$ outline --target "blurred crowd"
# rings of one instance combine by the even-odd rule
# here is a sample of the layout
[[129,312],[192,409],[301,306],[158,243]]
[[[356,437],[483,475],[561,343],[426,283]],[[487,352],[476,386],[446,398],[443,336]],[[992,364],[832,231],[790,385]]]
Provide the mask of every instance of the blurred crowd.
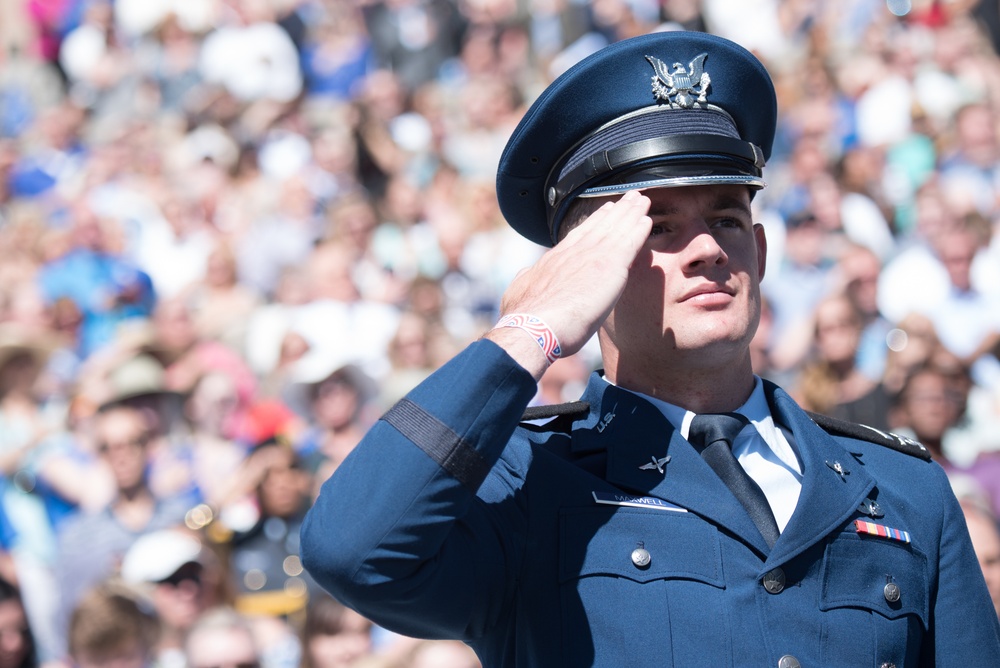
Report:
[[[462,644],[406,639],[371,624],[318,590],[298,561],[298,526],[315,493],[382,411],[495,322],[505,284],[543,252],[508,229],[497,207],[493,178],[502,148],[528,103],[568,66],[608,43],[654,30],[706,30],[754,50],[772,72],[779,95],[779,133],[754,210],[768,237],[765,309],[753,350],[756,372],[787,387],[805,408],[921,440],[953,477],[994,601],[1000,602],[1000,234],[1000,3],[978,0],[11,0],[0,2],[0,666],[161,666],[475,668],[479,662]],[[592,346],[553,365],[539,384],[537,404],[573,400],[600,359]]]

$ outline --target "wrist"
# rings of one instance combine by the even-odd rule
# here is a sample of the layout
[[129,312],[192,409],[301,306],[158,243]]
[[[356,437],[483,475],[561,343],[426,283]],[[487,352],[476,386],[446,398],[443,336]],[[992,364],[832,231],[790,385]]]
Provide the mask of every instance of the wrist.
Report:
[[502,316],[494,327],[496,329],[507,327],[520,330],[531,336],[542,351],[548,363],[552,363],[561,356],[562,350],[557,337],[554,332],[544,321],[537,317],[529,314],[515,313]]
[[500,318],[496,325],[484,337],[501,346],[513,358],[537,379],[541,377],[550,364],[561,355],[561,347],[553,331],[539,318],[525,314],[509,314]]

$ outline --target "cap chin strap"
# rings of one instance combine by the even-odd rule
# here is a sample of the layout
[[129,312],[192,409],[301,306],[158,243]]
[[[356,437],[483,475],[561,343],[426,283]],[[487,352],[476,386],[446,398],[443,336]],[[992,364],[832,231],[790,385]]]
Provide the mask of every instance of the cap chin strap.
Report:
[[672,135],[647,139],[592,154],[571,170],[546,189],[546,195],[550,218],[552,213],[565,198],[581,186],[604,175],[609,175],[626,167],[651,158],[690,154],[714,155],[739,159],[752,166],[753,175],[760,178],[765,161],[762,150],[753,143],[720,135],[699,134],[695,135]]

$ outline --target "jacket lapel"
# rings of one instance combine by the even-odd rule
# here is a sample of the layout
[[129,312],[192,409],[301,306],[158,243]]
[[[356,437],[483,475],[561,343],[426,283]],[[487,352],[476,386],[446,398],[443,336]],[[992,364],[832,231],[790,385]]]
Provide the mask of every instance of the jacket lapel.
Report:
[[643,398],[605,382],[598,374],[594,374],[583,399],[591,404],[591,427],[573,432],[573,450],[579,453],[595,450],[607,451],[606,480],[617,488],[642,496],[654,496],[687,509],[739,536],[763,556],[768,552],[767,545],[750,518],[728,488],[702,459],[694,449],[673,427],[657,408]]
[[807,414],[782,390],[765,381],[765,390],[775,421],[792,431],[803,469],[802,490],[793,514],[770,554],[766,564],[767,568],[786,562],[823,539],[851,517],[876,483],[850,452],[809,418]]

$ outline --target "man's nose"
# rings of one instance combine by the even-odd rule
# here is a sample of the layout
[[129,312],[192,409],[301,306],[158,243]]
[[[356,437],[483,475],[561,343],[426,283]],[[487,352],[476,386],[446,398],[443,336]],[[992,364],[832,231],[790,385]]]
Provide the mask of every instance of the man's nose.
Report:
[[710,265],[724,264],[728,261],[728,257],[716,239],[707,228],[694,232],[686,248],[688,265],[693,267],[703,263]]

